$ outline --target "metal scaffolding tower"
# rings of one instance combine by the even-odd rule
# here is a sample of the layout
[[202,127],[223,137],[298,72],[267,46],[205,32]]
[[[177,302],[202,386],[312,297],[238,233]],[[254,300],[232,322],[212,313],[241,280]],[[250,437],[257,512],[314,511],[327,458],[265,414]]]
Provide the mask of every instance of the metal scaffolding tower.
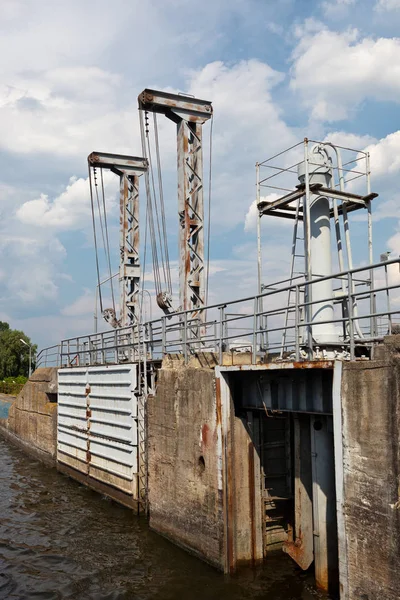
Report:
[[211,102],[190,97],[146,89],[138,96],[139,110],[163,114],[177,124],[177,158],[178,180],[178,205],[180,229],[179,236],[179,265],[180,299],[181,310],[193,310],[193,317],[197,316],[200,320],[204,320],[204,311],[197,312],[206,305],[204,245],[204,212],[203,189],[203,159],[202,126],[212,115]]
[[139,312],[139,290],[140,274],[139,251],[139,176],[147,171],[147,162],[145,158],[99,152],[92,152],[88,157],[89,167],[105,169],[109,169],[120,177],[120,266],[119,270],[120,288],[120,319],[114,325],[123,327],[137,324]]

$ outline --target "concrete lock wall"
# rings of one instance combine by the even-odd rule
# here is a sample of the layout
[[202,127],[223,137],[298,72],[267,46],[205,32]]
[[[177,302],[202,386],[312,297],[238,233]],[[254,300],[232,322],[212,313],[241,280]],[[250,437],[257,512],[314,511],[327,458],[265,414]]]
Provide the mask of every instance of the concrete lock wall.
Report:
[[18,444],[24,447],[28,452],[49,463],[55,464],[56,460],[57,436],[57,368],[39,368],[31,376],[9,409],[8,418],[0,420],[0,432]]
[[216,401],[214,371],[210,369],[200,369],[178,366],[169,368],[164,366],[159,372],[156,396],[148,398],[147,426],[148,430],[148,496],[150,508],[150,527],[219,568],[224,568],[223,529],[224,525],[222,492],[220,418]]
[[343,491],[343,515],[344,535],[339,547],[339,556],[341,564],[341,600],[399,600],[400,593],[400,336],[390,336],[377,353],[381,361],[343,363],[342,381]]
[[177,360],[174,364],[165,359],[158,376],[156,397],[149,397],[147,406],[148,456],[148,496],[150,511],[150,527],[201,558],[226,572],[233,572],[240,564],[254,564],[263,558],[261,524],[260,471],[259,460],[249,433],[247,420],[236,415],[228,382],[219,370],[199,366],[185,366]]

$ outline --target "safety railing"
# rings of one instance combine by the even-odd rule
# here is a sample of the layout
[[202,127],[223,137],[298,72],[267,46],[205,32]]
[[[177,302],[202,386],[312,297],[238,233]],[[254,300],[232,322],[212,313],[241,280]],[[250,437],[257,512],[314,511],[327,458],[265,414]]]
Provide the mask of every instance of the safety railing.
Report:
[[[184,311],[143,323],[138,326],[117,329],[68,339],[61,342],[60,367],[123,363],[142,360],[161,360],[166,354],[177,353],[182,355],[186,361],[195,353],[209,351],[215,353],[221,364],[224,352],[249,352],[253,364],[258,360],[285,359],[300,361],[337,357],[352,359],[371,357],[371,349],[400,322],[400,258],[361,267],[310,281],[298,280],[292,285],[272,284],[262,294],[206,307],[195,314],[191,311]],[[329,343],[319,342],[315,332],[328,323],[335,326],[335,337]],[[328,280],[331,284],[332,294],[325,298],[312,299],[314,287]],[[329,320],[321,320],[320,307],[331,306]],[[288,305],[288,298],[295,298],[293,305]]]
[[59,344],[42,349],[37,355],[36,360],[36,368],[45,367],[59,367],[61,364],[61,345]]

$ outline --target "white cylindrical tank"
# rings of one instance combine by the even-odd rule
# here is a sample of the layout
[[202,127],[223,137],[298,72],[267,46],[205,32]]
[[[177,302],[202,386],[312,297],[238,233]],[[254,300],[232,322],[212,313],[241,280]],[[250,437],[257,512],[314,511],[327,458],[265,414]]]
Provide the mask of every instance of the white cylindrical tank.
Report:
[[[329,199],[316,194],[310,194],[310,262],[311,280],[332,275],[332,261]],[[310,286],[311,290],[310,299],[313,303],[311,307],[312,336],[315,343],[323,346],[340,340],[333,322],[322,323],[326,321],[332,321],[334,317],[333,294],[333,280],[327,280]],[[331,159],[323,147],[315,144],[311,149],[309,155],[309,184],[320,183],[326,188],[330,188],[331,172]],[[305,163],[300,163],[298,170],[298,176],[301,183],[305,183]],[[306,218],[306,210],[303,217]]]

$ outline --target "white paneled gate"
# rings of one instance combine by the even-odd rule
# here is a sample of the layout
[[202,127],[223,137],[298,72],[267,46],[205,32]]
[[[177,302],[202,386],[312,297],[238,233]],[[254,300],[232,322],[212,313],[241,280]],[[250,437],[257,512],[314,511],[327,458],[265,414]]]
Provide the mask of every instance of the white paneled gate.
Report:
[[58,370],[58,428],[57,459],[59,468],[70,475],[130,506],[138,506],[139,469],[138,444],[138,413],[137,364],[81,367]]

